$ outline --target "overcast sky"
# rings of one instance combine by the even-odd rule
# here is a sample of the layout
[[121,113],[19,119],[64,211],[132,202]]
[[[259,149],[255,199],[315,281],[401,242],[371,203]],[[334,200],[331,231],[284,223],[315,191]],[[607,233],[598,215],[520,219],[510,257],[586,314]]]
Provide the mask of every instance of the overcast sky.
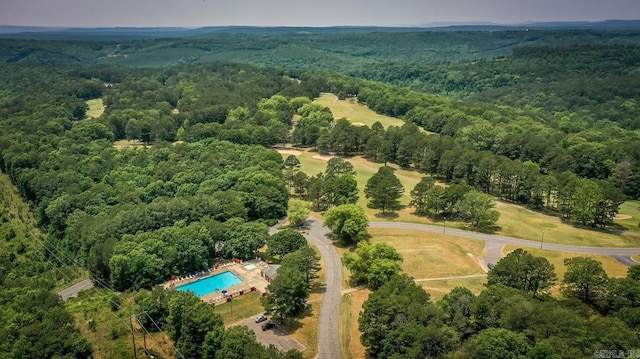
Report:
[[640,0],[386,0],[317,0],[313,1],[297,0],[49,0],[0,0],[0,25],[77,26],[81,27],[148,26],[184,26],[189,27],[231,25],[286,26],[376,25],[383,26],[398,26],[417,25],[435,22],[481,22],[514,23],[530,21],[596,21],[608,19],[640,19]]

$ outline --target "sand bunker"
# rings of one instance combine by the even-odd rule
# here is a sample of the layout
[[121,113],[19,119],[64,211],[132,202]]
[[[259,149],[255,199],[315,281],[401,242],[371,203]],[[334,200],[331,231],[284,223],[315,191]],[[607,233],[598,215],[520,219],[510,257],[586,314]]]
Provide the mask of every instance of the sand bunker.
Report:
[[296,150],[292,150],[278,149],[277,152],[281,154],[284,154],[297,156],[301,155],[301,151]]
[[314,159],[318,159],[323,161],[327,161],[335,156],[327,155],[315,155],[311,157]]
[[617,214],[615,217],[616,220],[623,220],[632,218],[632,216],[624,214]]
[[352,125],[354,126],[358,126],[362,127],[360,126],[365,126],[365,124],[361,122],[353,122]]

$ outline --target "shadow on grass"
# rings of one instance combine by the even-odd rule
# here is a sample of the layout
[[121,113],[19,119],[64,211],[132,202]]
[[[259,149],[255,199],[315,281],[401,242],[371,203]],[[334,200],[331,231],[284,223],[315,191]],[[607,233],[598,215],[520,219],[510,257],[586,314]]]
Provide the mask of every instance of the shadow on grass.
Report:
[[621,235],[625,231],[629,228],[616,223],[608,225],[605,229],[588,225],[574,224],[569,222],[565,222],[575,228],[590,231],[598,232],[608,234]]
[[373,215],[377,218],[384,219],[395,219],[399,217],[399,214],[396,212],[392,212],[382,213],[380,212]]
[[303,308],[295,317],[284,319],[281,323],[276,320],[283,330],[290,334],[295,333],[297,330],[302,328],[302,323],[299,321],[304,318],[311,317],[313,314],[313,308],[309,305]]
[[316,283],[312,285],[310,289],[310,293],[324,293],[326,290],[326,285],[324,284]]

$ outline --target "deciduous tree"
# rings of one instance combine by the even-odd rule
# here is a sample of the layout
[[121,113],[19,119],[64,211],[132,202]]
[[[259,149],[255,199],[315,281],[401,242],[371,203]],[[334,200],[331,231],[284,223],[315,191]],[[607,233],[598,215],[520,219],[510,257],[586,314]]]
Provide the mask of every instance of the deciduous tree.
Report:
[[299,249],[306,245],[307,241],[301,233],[297,231],[289,229],[284,229],[270,236],[267,240],[267,245],[268,247],[267,254],[271,256],[277,256],[282,257]]
[[261,300],[266,312],[273,316],[280,321],[290,318],[300,312],[304,307],[309,294],[308,286],[303,273],[293,268],[285,266],[281,266],[278,271],[278,275],[267,287],[267,295],[261,298]]
[[489,195],[472,190],[466,194],[456,203],[455,208],[460,218],[467,222],[470,222],[475,228],[484,228],[495,224],[499,218],[500,213],[493,209],[495,206],[494,199]]
[[314,248],[308,245],[306,245],[293,252],[285,255],[282,261],[282,265],[287,267],[294,268],[304,274],[305,280],[308,286],[311,286],[311,282],[316,279],[321,268],[320,265],[320,257]]
[[309,203],[305,201],[294,199],[290,201],[288,212],[288,217],[291,226],[298,227],[302,226],[305,222],[309,214]]
[[368,220],[363,210],[359,206],[352,204],[347,204],[334,207],[327,211],[324,215],[325,221],[325,225],[331,229],[334,238],[345,244],[351,244],[367,238]]
[[377,289],[385,283],[392,277],[401,271],[402,256],[391,246],[385,243],[378,243],[371,245],[365,242],[359,242],[355,252],[355,256],[347,252],[344,256],[344,260],[345,266],[351,271],[351,282],[355,285],[366,285],[370,288]]

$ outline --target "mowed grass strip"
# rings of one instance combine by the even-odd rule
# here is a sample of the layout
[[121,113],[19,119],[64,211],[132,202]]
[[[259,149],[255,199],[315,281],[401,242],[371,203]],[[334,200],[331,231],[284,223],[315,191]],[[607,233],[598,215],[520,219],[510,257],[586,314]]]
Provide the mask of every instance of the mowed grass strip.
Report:
[[498,234],[537,241],[541,241],[544,230],[544,242],[573,245],[603,247],[640,247],[640,236],[635,233],[616,234],[611,232],[592,229],[585,229],[561,222],[559,218],[532,211],[523,207],[498,201],[497,208],[501,215],[497,224],[501,229]]
[[358,328],[358,318],[364,303],[368,298],[371,291],[367,289],[359,289],[342,295],[340,314],[340,319],[339,336],[342,354],[343,358],[348,359],[356,359],[365,358],[365,347],[361,344],[360,339],[361,334]]
[[391,126],[396,126],[401,127],[406,121],[397,118],[381,115],[370,109],[365,105],[358,103],[356,98],[349,98],[341,101],[335,94],[327,93],[323,93],[320,97],[315,99],[314,103],[330,108],[333,114],[335,119],[346,118],[353,124],[360,125],[366,125],[370,127],[376,122],[380,122],[384,127],[385,129]]
[[484,273],[482,269],[476,264],[469,254],[478,258],[482,256],[485,245],[483,241],[413,230],[405,230],[378,228],[370,228],[369,232],[372,236],[371,243],[386,243],[394,247],[403,257],[402,269],[408,275],[417,280],[427,278],[433,278],[479,274]]
[[[563,264],[565,259],[577,257],[588,257],[601,262],[604,269],[609,277],[618,278],[626,277],[627,273],[628,267],[611,257],[602,255],[590,255],[577,253],[561,252],[528,248],[522,248],[526,251],[535,256],[546,258],[555,267],[555,271],[558,277],[558,283],[562,280],[566,271],[566,266]],[[508,245],[502,248],[503,255],[507,254],[511,251],[521,247],[512,245]]]

